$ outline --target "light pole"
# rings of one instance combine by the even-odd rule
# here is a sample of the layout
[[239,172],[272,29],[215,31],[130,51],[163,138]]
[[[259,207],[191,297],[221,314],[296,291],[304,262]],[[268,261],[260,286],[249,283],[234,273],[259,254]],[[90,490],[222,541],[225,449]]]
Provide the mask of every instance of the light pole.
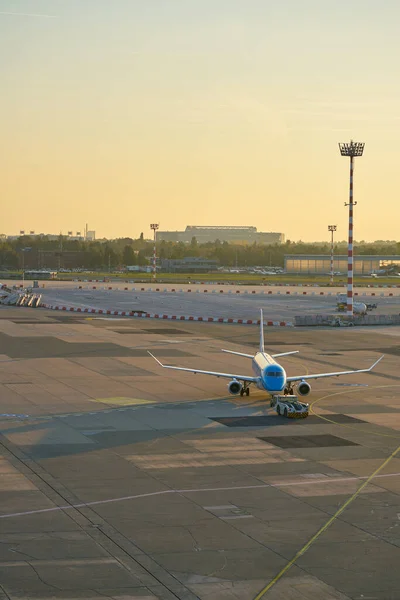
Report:
[[355,142],[351,139],[350,143],[339,143],[340,152],[342,156],[346,156],[350,157],[350,176],[349,199],[349,203],[345,203],[345,206],[349,206],[349,222],[348,245],[348,270],[347,293],[347,315],[353,317],[353,232],[353,206],[357,204],[357,203],[353,201],[353,183],[354,161],[354,157],[362,157],[365,143]]
[[31,251],[32,248],[30,247],[26,247],[21,249],[22,253],[22,277],[23,285],[24,287],[25,279],[25,262],[24,260],[25,252],[27,252]]
[[330,273],[331,277],[330,282],[331,286],[333,286],[334,266],[334,233],[337,229],[337,225],[328,225],[328,229],[331,233],[331,268]]
[[156,278],[156,233],[159,227],[159,224],[158,224],[152,223],[154,224],[150,224],[150,228],[153,230],[154,236],[154,241],[153,260],[153,279],[155,282]]
[[[58,271],[62,270],[61,269],[61,261],[63,253],[63,239],[62,232],[60,232],[59,239],[59,250],[56,254],[58,257]],[[64,261],[63,264],[64,266]]]

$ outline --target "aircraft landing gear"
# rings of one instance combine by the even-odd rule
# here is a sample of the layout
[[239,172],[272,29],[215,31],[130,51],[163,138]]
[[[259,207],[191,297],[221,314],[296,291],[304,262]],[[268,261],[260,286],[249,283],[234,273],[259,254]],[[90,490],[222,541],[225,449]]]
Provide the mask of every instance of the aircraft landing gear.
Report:
[[243,397],[244,395],[249,396],[250,394],[250,389],[248,385],[244,384],[244,385],[240,392],[240,396]]
[[294,390],[293,386],[289,385],[285,388],[284,393],[284,395],[292,395],[294,394]]

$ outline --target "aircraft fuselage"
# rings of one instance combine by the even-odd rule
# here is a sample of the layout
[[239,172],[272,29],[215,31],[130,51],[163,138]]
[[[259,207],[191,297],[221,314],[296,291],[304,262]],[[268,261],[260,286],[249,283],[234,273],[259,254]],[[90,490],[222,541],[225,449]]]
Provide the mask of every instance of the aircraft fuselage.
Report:
[[255,375],[258,379],[257,388],[265,390],[269,393],[277,393],[284,390],[286,383],[286,373],[282,366],[277,363],[268,353],[262,352],[258,352],[254,357],[252,361],[252,368]]

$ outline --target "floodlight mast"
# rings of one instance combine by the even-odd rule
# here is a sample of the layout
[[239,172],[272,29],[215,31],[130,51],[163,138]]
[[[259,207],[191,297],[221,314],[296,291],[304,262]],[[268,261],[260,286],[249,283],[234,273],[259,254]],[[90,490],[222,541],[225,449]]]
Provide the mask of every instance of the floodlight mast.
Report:
[[350,175],[349,198],[349,203],[345,203],[345,206],[349,206],[349,222],[348,245],[348,270],[347,293],[347,316],[353,317],[353,266],[354,262],[353,247],[353,206],[357,204],[357,203],[353,201],[353,184],[354,162],[354,157],[361,157],[363,154],[365,144],[360,142],[355,142],[351,139],[350,143],[339,143],[340,152],[342,156],[346,156],[350,157]]
[[333,286],[334,266],[334,233],[337,229],[337,225],[328,225],[328,229],[331,233],[331,265],[330,274],[331,278],[330,281],[330,285]]
[[150,228],[153,230],[154,236],[154,240],[153,259],[153,279],[155,282],[156,278],[156,259],[157,261],[156,254],[156,233],[159,227],[159,224],[152,223],[154,224],[150,224]]

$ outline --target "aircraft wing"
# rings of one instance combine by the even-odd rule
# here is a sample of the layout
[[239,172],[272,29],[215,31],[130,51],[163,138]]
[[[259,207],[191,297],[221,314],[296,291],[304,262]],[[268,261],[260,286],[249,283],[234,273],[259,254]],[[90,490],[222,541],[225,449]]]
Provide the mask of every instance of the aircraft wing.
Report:
[[384,356],[383,354],[372,366],[367,369],[363,369],[357,370],[336,372],[316,374],[299,376],[287,377],[287,382],[291,382],[303,380],[322,378],[327,377],[338,376],[363,373],[371,372],[376,365],[381,361]]
[[291,351],[287,352],[275,354],[272,354],[271,357],[273,358],[285,356],[295,354],[300,352],[298,351]]
[[162,364],[155,356],[148,351],[148,353],[160,366],[164,368],[182,371],[191,372],[195,374],[202,374],[225,378],[234,379],[241,381],[252,383],[256,383],[260,380],[258,377],[233,374],[217,372],[194,369],[179,367],[171,366]]

